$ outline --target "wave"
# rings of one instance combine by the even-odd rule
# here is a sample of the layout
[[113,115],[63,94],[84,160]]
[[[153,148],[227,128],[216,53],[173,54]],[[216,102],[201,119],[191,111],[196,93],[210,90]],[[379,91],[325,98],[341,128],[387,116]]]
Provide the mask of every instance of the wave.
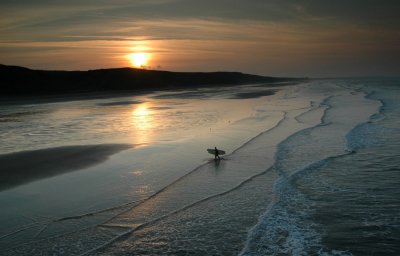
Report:
[[332,162],[340,158],[353,154],[353,152],[349,152],[343,154],[329,157],[312,163],[288,176],[282,176],[275,182],[274,189],[274,194],[278,196],[270,205],[266,212],[259,218],[259,222],[250,230],[246,243],[240,255],[278,255],[282,254],[291,255],[302,255],[306,252],[323,252],[320,231],[318,225],[312,221],[312,216],[314,212],[314,202],[303,194],[293,185],[298,180],[317,171]]
[[398,104],[392,104],[388,99],[383,99],[376,90],[372,90],[368,92],[364,91],[366,94],[365,98],[379,102],[380,106],[377,113],[370,116],[368,121],[364,123],[359,124],[346,135],[346,147],[348,151],[357,151],[363,148],[379,144],[382,137],[389,137],[393,134],[400,133],[400,128],[389,128],[380,124],[388,118],[386,112],[392,109],[398,109]]
[[[122,215],[129,211],[133,211],[135,208],[140,207],[151,200],[156,198],[162,193],[173,187],[173,186],[189,176],[196,173],[202,168],[210,163],[205,163],[177,180],[159,191],[154,195],[125,212],[118,215],[106,222],[101,226],[110,227],[131,227],[130,229],[118,236],[118,238],[114,237],[107,242],[85,253],[84,255],[90,254],[107,247],[111,244],[130,235],[134,232],[138,230],[162,220],[174,214],[181,212],[194,206],[214,198],[219,197],[232,192],[238,189],[246,183],[258,176],[266,173],[269,169],[265,171],[257,171],[256,174],[243,180],[237,185],[233,185],[231,188],[215,194],[201,198],[200,199],[185,205],[176,210],[170,211],[165,214],[157,216],[153,218],[149,218],[143,222],[138,224],[132,228],[132,220],[127,224],[113,223],[113,221],[118,219]],[[282,118],[271,128],[265,131],[254,137],[245,143],[234,151],[229,155],[227,157],[231,158],[240,153],[240,149],[244,149],[248,150],[248,147],[254,142],[255,142],[263,136],[269,135],[271,133],[278,130],[288,119],[288,112],[282,112]]]
[[[291,159],[293,148],[297,148],[295,143],[301,143],[312,138],[312,133],[320,129],[326,130],[326,127],[333,126],[329,129],[335,129],[335,120],[330,120],[330,111],[334,109],[330,102],[335,96],[335,94],[324,99],[320,106],[326,107],[325,108],[320,124],[302,130],[293,134],[279,144],[275,157],[274,169],[281,177],[275,182],[274,189],[275,199],[269,206],[267,210],[259,219],[258,223],[249,231],[246,243],[240,254],[241,255],[281,255],[279,254],[301,255],[310,253],[322,255],[352,255],[346,251],[335,250],[329,251],[325,249],[322,243],[321,231],[319,225],[313,220],[314,208],[315,203],[297,188],[297,182],[311,175],[325,166],[339,159],[356,153],[355,149],[360,145],[366,145],[363,139],[365,135],[365,127],[372,127],[367,125],[376,114],[370,116],[367,121],[356,125],[347,132],[344,137],[347,143],[347,147],[343,149],[342,153],[327,152],[325,157],[319,153],[319,148],[329,147],[330,145],[320,145],[315,148],[316,154],[310,155],[308,159],[301,158],[301,160],[297,158]],[[297,168],[302,162],[305,163],[304,167]],[[309,142],[318,145],[318,137],[315,142]],[[288,161],[293,161],[287,166]],[[319,155],[323,158],[318,160]]]
[[[249,232],[249,236],[244,249],[242,250],[241,255],[256,255],[265,254],[267,255],[276,253],[301,255],[308,251],[312,251],[320,255],[352,255],[347,251],[333,250],[329,251],[323,247],[321,240],[321,232],[320,227],[316,224],[312,218],[315,203],[296,188],[296,182],[310,175],[336,160],[352,154],[356,154],[356,151],[351,150],[347,151],[343,147],[340,154],[330,154],[326,157],[322,155],[322,159],[317,160],[309,159],[304,167],[300,167],[290,172],[285,172],[285,167],[279,164],[289,156],[287,154],[290,149],[290,144],[283,145],[286,143],[296,141],[320,129],[335,129],[336,122],[331,119],[330,111],[335,109],[331,103],[335,96],[328,96],[319,106],[325,109],[319,124],[292,134],[278,144],[274,166],[267,170],[281,171],[281,177],[275,182],[274,191],[276,198],[265,213],[261,216],[257,225]],[[113,239],[89,252],[89,254],[106,247],[110,244],[131,235],[135,231],[140,229],[206,201],[231,192],[236,188],[221,193],[209,196],[171,212],[159,218],[143,224]],[[352,127],[344,136],[346,141],[351,140],[351,133],[359,134],[361,125],[362,127],[366,123],[360,123]],[[284,122],[288,120],[288,113],[286,112],[283,119],[275,127],[280,127]],[[244,149],[251,144],[250,141],[240,148]],[[233,153],[239,153],[238,148]],[[357,96],[358,94],[349,94]],[[367,123],[371,120],[371,116]],[[252,141],[256,141],[253,137]]]
[[308,109],[308,110],[294,117],[295,120],[300,123],[305,123],[302,121],[302,117],[308,114],[313,111],[317,108],[314,101],[310,101],[310,106],[306,108],[303,109]]
[[[184,206],[180,208],[141,224],[133,228],[131,228],[118,236],[111,239],[107,242],[80,255],[88,255],[100,250],[117,241],[125,238],[130,235],[134,232],[160,221],[170,216],[178,213],[204,202],[212,199],[218,197],[225,195],[234,191],[240,188],[245,184],[249,182],[255,178],[268,172],[271,169],[268,169],[257,173],[243,180],[243,181],[229,189],[219,193],[211,195]],[[103,223],[98,226],[115,227],[125,227],[118,225],[108,224],[123,214],[136,208],[162,193],[181,181],[210,163],[210,161],[199,166],[191,171],[158,191],[132,208],[125,210],[127,211],[122,212]],[[230,154],[226,156],[228,158],[238,153],[239,151],[247,146],[258,138],[278,128],[287,118],[287,112],[282,112],[283,114],[281,119],[271,128],[263,132],[252,138],[241,146],[236,149]]]
[[274,169],[281,176],[275,183],[273,191],[276,196],[274,201],[269,206],[267,211],[261,216],[258,223],[249,232],[248,238],[244,247],[240,255],[268,255],[285,254],[300,255],[305,252],[315,250],[321,248],[321,238],[315,223],[310,222],[311,215],[313,214],[313,202],[300,193],[293,184],[299,178],[312,172],[317,170],[335,158],[344,156],[345,154],[327,158],[314,162],[301,169],[288,172],[282,161],[287,157],[287,148],[285,144],[304,136],[308,135],[314,129],[324,124],[325,119],[321,117],[321,123],[313,127],[302,130],[290,136],[279,144],[275,158]]
[[280,127],[282,124],[287,118],[287,113],[286,111],[282,111],[283,115],[281,119],[271,128],[258,134],[258,135],[252,138],[243,144],[239,147],[234,150],[230,155],[232,155],[236,153],[240,150],[242,149],[254,141],[261,136],[266,134],[267,133],[272,131]]
[[[144,223],[134,228],[132,228],[116,237],[113,238],[107,242],[80,255],[81,256],[89,255],[102,249],[108,246],[113,243],[123,239],[135,232],[140,230],[146,227],[161,221],[173,215],[177,214],[186,210],[190,208],[215,198],[223,196],[239,189],[245,185],[245,184],[250,182],[254,179],[262,175],[263,175],[272,170],[272,167],[266,170],[249,177],[238,184],[232,188],[220,193],[209,196],[197,201],[187,205],[181,208],[159,217],[150,221]],[[103,224],[98,226],[113,227],[122,227],[120,226],[116,226]]]

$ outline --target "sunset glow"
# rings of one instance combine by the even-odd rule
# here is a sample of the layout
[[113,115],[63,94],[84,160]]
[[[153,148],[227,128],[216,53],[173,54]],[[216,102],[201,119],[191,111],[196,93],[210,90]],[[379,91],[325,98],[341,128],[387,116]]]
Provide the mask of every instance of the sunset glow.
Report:
[[[78,1],[59,0],[61,4],[54,5],[52,1],[44,0],[38,1],[21,0],[17,1],[0,1],[0,28],[1,64],[22,66],[34,69],[59,70],[81,70],[126,67],[180,71],[233,71],[270,76],[318,77],[374,75],[399,76],[400,30],[399,1],[365,1],[359,0],[334,2],[330,1],[236,1],[233,5],[223,1],[179,1],[175,0],[123,1],[102,1],[86,0],[84,6]],[[76,12],[80,15],[70,15]]]
[[131,122],[132,126],[134,132],[139,135],[136,140],[136,143],[141,144],[143,144],[148,143],[151,138],[153,123],[153,117],[150,110],[149,111],[148,103],[143,103],[133,109]]
[[400,0],[110,0],[0,0],[0,255],[262,255],[400,255]]
[[147,66],[149,59],[149,55],[148,53],[140,52],[136,52],[138,53],[133,53],[128,55],[128,58],[133,66],[139,68],[143,68],[146,66]]
[[135,130],[146,131],[150,130],[152,126],[152,118],[150,110],[148,108],[147,103],[145,103],[140,105],[133,109],[132,116],[132,124],[135,129]]

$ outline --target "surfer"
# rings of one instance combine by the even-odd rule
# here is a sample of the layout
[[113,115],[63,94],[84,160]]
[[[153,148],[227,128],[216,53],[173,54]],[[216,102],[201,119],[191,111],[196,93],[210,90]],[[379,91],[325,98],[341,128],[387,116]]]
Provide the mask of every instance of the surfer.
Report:
[[215,153],[214,154],[216,160],[218,158],[219,161],[220,159],[218,150],[215,146]]

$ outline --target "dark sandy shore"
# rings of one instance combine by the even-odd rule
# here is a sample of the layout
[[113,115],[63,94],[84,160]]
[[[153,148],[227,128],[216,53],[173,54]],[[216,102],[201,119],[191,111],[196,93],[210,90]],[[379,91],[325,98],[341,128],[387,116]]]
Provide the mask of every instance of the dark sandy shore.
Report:
[[238,93],[233,96],[232,99],[246,99],[259,98],[265,96],[270,96],[275,94],[278,90],[274,89],[270,89],[266,90],[253,92],[248,92]]
[[134,147],[134,145],[126,144],[101,144],[99,145],[87,145],[67,146],[52,148],[29,151],[25,151],[14,153],[0,155],[0,190],[4,190],[36,180],[58,175],[64,173],[73,171],[88,167],[105,161],[110,156],[123,150]]

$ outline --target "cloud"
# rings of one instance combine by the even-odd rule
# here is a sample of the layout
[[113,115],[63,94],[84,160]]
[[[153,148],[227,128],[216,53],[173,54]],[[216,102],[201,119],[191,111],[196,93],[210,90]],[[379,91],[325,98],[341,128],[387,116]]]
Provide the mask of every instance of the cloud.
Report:
[[[358,26],[371,29],[389,28],[398,29],[400,25],[400,2],[388,0],[383,2],[374,0],[331,1],[305,0],[298,1],[290,0],[285,1],[271,0],[201,0],[159,0],[137,1],[120,0],[116,1],[96,0],[81,1],[75,0],[66,1],[62,0],[21,0],[17,1],[3,0],[0,4],[0,40],[58,40],[67,36],[115,36],[156,37],[160,36],[148,33],[147,29],[166,34],[150,24],[152,20],[181,20],[181,24],[165,27],[165,31],[171,34],[176,34],[175,28],[181,36],[186,20],[215,20],[238,23],[251,21],[258,22],[284,24],[299,24],[309,26],[310,30],[320,26],[333,26],[342,29],[348,26]],[[190,30],[196,31],[196,27],[190,28],[188,23],[186,34],[190,34]],[[148,27],[143,27],[143,22],[148,22]],[[377,26],[380,28],[374,28],[370,26]],[[208,33],[204,32],[206,38]]]
[[21,0],[17,1],[3,0],[0,4],[0,41],[1,53],[0,62],[50,68],[81,69],[127,65],[124,55],[135,49],[144,49],[158,54],[159,62],[153,64],[176,70],[235,70],[255,73],[284,75],[291,74],[308,75],[323,73],[322,66],[327,74],[332,70],[344,72],[341,68],[355,62],[360,68],[356,70],[370,69],[375,63],[381,63],[381,70],[392,70],[400,64],[393,59],[399,56],[400,34],[399,1],[354,0],[350,1],[288,0],[284,1],[272,0],[201,0],[163,0],[135,1],[121,0],[117,1],[95,0],[80,1],[42,0]]

